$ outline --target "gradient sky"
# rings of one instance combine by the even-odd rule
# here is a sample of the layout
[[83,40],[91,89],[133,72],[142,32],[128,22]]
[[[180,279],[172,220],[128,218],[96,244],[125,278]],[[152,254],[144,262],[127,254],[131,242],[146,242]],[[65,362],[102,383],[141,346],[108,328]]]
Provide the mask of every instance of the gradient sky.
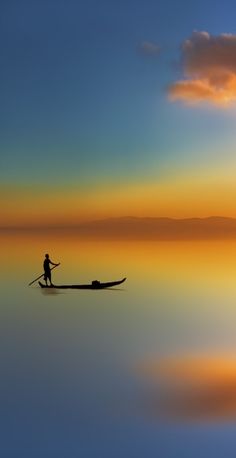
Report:
[[215,215],[236,216],[235,148],[236,90],[236,52],[235,3],[228,0],[221,4],[208,0],[196,2],[161,0],[78,1],[46,0],[3,1],[1,5],[0,25],[1,65],[0,142],[1,146],[0,169],[0,185],[1,225],[68,222],[111,216],[129,215],[186,217]]

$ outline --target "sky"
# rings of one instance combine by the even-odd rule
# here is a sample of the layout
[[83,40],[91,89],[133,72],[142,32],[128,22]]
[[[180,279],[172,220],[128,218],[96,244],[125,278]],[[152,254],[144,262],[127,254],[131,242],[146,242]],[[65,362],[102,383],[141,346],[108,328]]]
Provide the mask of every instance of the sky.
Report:
[[176,218],[218,215],[236,217],[235,143],[236,95],[236,52],[235,3],[230,0],[220,3],[207,0],[196,2],[161,0],[78,1],[46,0],[1,0],[0,29],[1,66],[0,79],[1,95],[0,112],[0,201],[1,209],[0,226],[55,224],[72,224],[82,221],[121,216],[166,216]]

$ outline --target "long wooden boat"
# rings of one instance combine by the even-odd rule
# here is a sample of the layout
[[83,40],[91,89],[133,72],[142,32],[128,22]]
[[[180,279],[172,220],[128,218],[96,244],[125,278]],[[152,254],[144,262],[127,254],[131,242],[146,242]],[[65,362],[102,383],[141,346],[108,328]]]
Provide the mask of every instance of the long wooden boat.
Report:
[[91,283],[92,284],[64,285],[46,285],[40,282],[41,281],[38,282],[41,288],[46,288],[50,289],[54,288],[59,289],[95,289],[95,290],[108,288],[120,285],[121,284],[127,279],[125,278],[121,279],[123,280],[108,282],[104,283],[100,283],[100,282],[96,280]]

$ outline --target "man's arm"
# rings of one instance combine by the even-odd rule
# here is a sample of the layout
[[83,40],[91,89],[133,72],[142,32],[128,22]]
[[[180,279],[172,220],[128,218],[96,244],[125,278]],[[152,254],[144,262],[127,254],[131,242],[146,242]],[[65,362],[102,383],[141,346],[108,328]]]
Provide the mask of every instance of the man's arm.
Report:
[[50,259],[49,262],[51,265],[57,266],[61,264],[59,263],[53,263]]

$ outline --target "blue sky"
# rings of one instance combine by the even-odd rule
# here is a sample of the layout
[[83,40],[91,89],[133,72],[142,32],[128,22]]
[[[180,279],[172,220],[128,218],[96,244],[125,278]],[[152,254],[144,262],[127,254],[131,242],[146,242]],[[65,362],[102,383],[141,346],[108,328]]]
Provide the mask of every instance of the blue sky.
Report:
[[[213,35],[235,32],[234,4],[231,0],[221,4],[210,1],[191,2],[183,1],[100,1],[24,0],[20,1],[1,1],[0,35],[1,49],[1,65],[0,82],[1,86],[0,125],[1,146],[0,173],[1,180],[6,186],[30,184],[58,186],[73,183],[91,183],[111,177],[115,180],[158,180],[160,176],[174,170],[202,166],[210,166],[214,151],[214,163],[221,162],[223,153],[231,157],[234,140],[234,111],[201,107],[187,107],[183,104],[170,102],[167,96],[168,85],[183,77],[179,64],[181,43],[189,37],[194,30],[207,31]],[[142,55],[139,49],[143,42],[150,42],[160,46],[160,53],[156,55]]]

